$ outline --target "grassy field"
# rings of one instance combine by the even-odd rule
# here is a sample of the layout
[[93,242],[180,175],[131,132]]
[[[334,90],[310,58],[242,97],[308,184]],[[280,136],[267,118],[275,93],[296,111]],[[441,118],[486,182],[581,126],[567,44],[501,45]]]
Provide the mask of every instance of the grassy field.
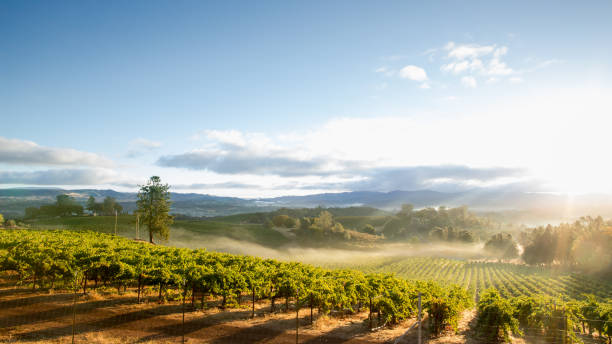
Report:
[[[265,228],[258,224],[247,224],[200,220],[176,220],[171,229],[170,245],[172,244],[174,233],[179,234],[183,241],[192,233],[195,238],[202,239],[202,237],[225,237],[230,239],[249,242],[269,247],[277,247],[288,243],[288,239],[277,231]],[[27,220],[26,224],[35,229],[57,229],[80,230],[89,230],[106,233],[114,233],[115,227],[115,216],[82,216],[78,217],[50,218]],[[122,215],[117,217],[117,234],[131,238],[136,238],[136,217],[131,215]],[[147,238],[146,227],[140,223],[140,239]]]
[[397,275],[408,279],[431,280],[459,284],[467,288],[482,290],[493,287],[499,290],[503,296],[510,297],[523,295],[542,294],[569,299],[581,299],[583,294],[593,294],[601,298],[612,298],[612,282],[575,274],[565,271],[548,268],[528,266],[508,263],[484,262],[444,258],[424,257],[405,257],[368,258],[350,262],[329,264],[325,267],[334,268],[351,268],[369,272],[393,273]]

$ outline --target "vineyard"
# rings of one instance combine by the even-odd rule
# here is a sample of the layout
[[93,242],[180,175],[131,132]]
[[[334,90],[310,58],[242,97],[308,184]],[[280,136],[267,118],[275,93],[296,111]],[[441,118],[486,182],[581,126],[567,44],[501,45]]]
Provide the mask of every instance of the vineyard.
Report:
[[[431,314],[442,304],[454,311],[439,318],[440,325],[454,324],[460,311],[471,305],[472,296],[459,286],[443,287],[433,282],[407,281],[388,274],[366,274],[353,270],[328,270],[299,263],[291,263],[245,256],[152,245],[102,233],[66,231],[35,231],[16,230],[2,232],[0,236],[0,267],[2,271],[16,273],[21,283],[36,288],[67,288],[87,292],[87,288],[95,288],[101,285],[114,287],[119,292],[135,288],[140,302],[142,293],[150,293],[154,287],[160,303],[167,297],[189,298],[195,306],[197,294],[204,301],[205,296],[221,298],[221,308],[239,307],[245,296],[250,296],[254,316],[256,300],[269,299],[271,312],[278,308],[288,311],[292,302],[294,309],[309,308],[311,322],[315,308],[318,314],[343,314],[368,309],[370,327],[397,323],[416,314],[418,294],[421,294],[426,310]],[[277,305],[276,301],[284,299],[284,305]]]
[[580,341],[598,332],[597,338],[610,340],[612,333],[612,309],[610,285],[594,279],[547,269],[502,263],[478,262],[440,258],[391,257],[370,259],[367,263],[352,263],[349,270],[346,266],[318,267],[302,263],[280,261],[247,256],[154,245],[113,235],[86,231],[46,230],[0,230],[0,271],[25,288],[34,290],[69,290],[75,295],[85,295],[93,289],[116,290],[115,295],[122,295],[128,291],[137,296],[130,301],[136,306],[154,299],[160,304],[182,300],[184,314],[185,301],[190,301],[191,309],[204,308],[208,301],[215,300],[220,310],[243,309],[254,319],[257,311],[270,314],[296,312],[296,334],[298,333],[300,308],[310,323],[322,316],[341,318],[347,315],[364,314],[364,329],[376,330],[400,324],[417,317],[420,298],[429,336],[457,328],[463,312],[473,307],[475,298],[480,300],[477,304],[476,334],[492,343],[510,339],[510,334],[527,338],[549,338],[549,342]]
[[536,267],[507,263],[471,261],[445,258],[423,257],[389,257],[387,258],[370,259],[366,262],[331,264],[327,267],[347,267],[371,273],[393,273],[400,277],[408,279],[429,280],[460,285],[467,289],[483,291],[490,288],[496,288],[504,298],[523,296],[544,295],[569,299],[582,299],[584,294],[592,294],[603,299],[612,298],[612,283],[603,281],[590,277],[565,272],[543,267]]

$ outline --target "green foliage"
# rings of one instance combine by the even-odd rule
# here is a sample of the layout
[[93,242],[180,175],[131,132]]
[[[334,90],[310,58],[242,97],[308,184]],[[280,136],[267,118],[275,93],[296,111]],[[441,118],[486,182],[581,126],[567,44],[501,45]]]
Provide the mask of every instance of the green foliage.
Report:
[[415,211],[412,205],[408,204],[404,204],[396,216],[388,220],[385,224],[382,231],[387,238],[398,240],[406,240],[418,238],[422,241],[430,241],[473,242],[474,238],[472,233],[467,230],[487,228],[490,224],[490,220],[484,218],[480,218],[467,210],[467,207],[447,208],[442,206],[437,209],[433,208],[427,208]]
[[95,197],[90,195],[86,203],[86,209],[92,213],[94,213],[96,210],[96,206],[97,206],[96,202]]
[[0,225],[1,227],[4,223],[4,218],[2,214],[0,214]]
[[314,243],[321,244],[326,242],[328,243],[336,241],[346,241],[351,240],[352,236],[349,232],[345,230],[341,223],[335,221],[333,215],[327,211],[322,211],[318,217],[310,218],[302,218],[300,221],[300,225],[296,232],[297,236],[305,243]]
[[547,265],[558,264],[578,268],[584,272],[609,277],[612,273],[612,221],[605,221],[599,216],[595,218],[588,216],[581,218],[573,223],[563,223],[557,226],[551,226],[532,228],[522,234],[521,241],[525,247],[522,257],[525,262],[532,265]]
[[287,215],[277,215],[273,217],[272,222],[274,226],[279,227],[289,228],[293,228],[297,226],[297,222],[295,218],[290,217]]
[[518,320],[513,315],[514,311],[512,306],[508,300],[502,298],[496,289],[489,289],[482,295],[478,305],[478,317],[476,327],[479,334],[486,340],[493,343],[505,341],[508,342],[510,333],[521,334],[518,325]]
[[142,218],[143,223],[147,225],[149,232],[149,241],[153,243],[154,234],[158,235],[163,239],[168,239],[170,226],[173,222],[173,216],[169,215],[171,202],[170,201],[169,184],[161,184],[161,179],[156,176],[152,176],[145,185],[141,185],[137,200],[138,212]]
[[519,256],[518,245],[513,239],[512,235],[505,233],[499,233],[490,237],[485,244],[484,248],[487,253],[495,257],[502,259],[511,259],[515,258]]
[[370,234],[375,235],[376,233],[376,231],[373,225],[368,224],[362,228],[361,232]]
[[285,215],[277,215],[273,217],[272,222],[276,227],[285,227],[285,225],[287,221],[289,218],[289,216]]
[[432,288],[428,289],[434,291],[430,297],[425,303],[425,307],[429,315],[429,327],[432,334],[437,335],[441,333],[447,326],[456,331],[457,330],[458,322],[461,312],[473,306],[473,295],[463,288],[457,285],[451,285],[447,287],[438,289]]
[[33,207],[29,207],[25,209],[25,218],[49,217],[53,217],[58,216],[62,217],[71,216],[78,216],[83,214],[83,207],[79,204],[78,204],[74,198],[68,195],[63,194],[56,196],[56,203],[48,205],[43,205],[38,208]]
[[[75,274],[81,275],[79,284],[83,289],[87,288],[87,281],[93,280],[114,286],[137,286],[139,293],[149,286],[158,286],[160,301],[167,296],[189,289],[222,297],[222,307],[237,306],[240,295],[248,293],[260,299],[267,298],[273,302],[278,298],[293,299],[296,305],[320,309],[324,313],[334,310],[341,312],[351,311],[368,301],[372,312],[380,312],[381,319],[392,324],[414,315],[417,294],[431,295],[442,288],[434,283],[411,282],[388,275],[365,274],[355,270],[328,270],[299,263],[284,262],[245,256],[152,245],[111,235],[92,232],[5,230],[0,234],[0,271],[12,270],[16,272],[23,283],[31,283],[36,286],[63,286],[72,288]],[[453,298],[448,304],[456,304],[453,290],[437,296]]]

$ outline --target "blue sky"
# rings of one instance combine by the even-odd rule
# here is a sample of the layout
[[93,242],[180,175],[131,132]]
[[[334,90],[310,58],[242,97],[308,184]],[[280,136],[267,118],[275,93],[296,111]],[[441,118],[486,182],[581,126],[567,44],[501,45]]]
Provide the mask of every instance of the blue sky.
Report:
[[[108,187],[131,190],[153,172],[181,190],[251,197],[362,189],[378,190],[427,188],[450,190],[479,187],[514,187],[534,191],[585,192],[612,191],[605,183],[610,167],[603,160],[611,96],[612,26],[612,2],[473,2],[433,1],[423,5],[410,2],[339,1],[309,2],[261,2],[143,1],[123,2],[83,1],[43,2],[3,1],[0,6],[0,116],[7,125],[0,135],[0,183],[5,187],[24,185],[76,187]],[[572,160],[593,163],[591,171],[567,169]]]

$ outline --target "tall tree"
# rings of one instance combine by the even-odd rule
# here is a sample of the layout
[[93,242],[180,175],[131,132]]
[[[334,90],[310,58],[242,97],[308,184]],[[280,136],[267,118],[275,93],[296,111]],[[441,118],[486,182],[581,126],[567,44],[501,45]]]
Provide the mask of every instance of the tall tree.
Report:
[[169,227],[173,222],[173,216],[169,215],[171,202],[170,201],[169,185],[161,183],[160,177],[156,176],[152,176],[145,185],[140,185],[140,189],[137,202],[138,210],[137,210],[141,217],[143,223],[147,225],[149,232],[149,239],[152,244],[154,234],[158,235],[163,239],[167,239],[169,235]]
[[112,197],[108,196],[104,199],[102,207],[103,209],[103,213],[106,215],[114,215],[115,210],[116,199]]
[[92,213],[94,213],[96,209],[96,201],[94,196],[90,195],[87,201],[86,205],[86,209],[88,210]]
[[83,207],[79,204],[78,204],[74,198],[65,194],[57,195],[56,198],[55,210],[56,214],[53,215],[65,216],[69,216],[73,214],[82,215],[83,213]]

